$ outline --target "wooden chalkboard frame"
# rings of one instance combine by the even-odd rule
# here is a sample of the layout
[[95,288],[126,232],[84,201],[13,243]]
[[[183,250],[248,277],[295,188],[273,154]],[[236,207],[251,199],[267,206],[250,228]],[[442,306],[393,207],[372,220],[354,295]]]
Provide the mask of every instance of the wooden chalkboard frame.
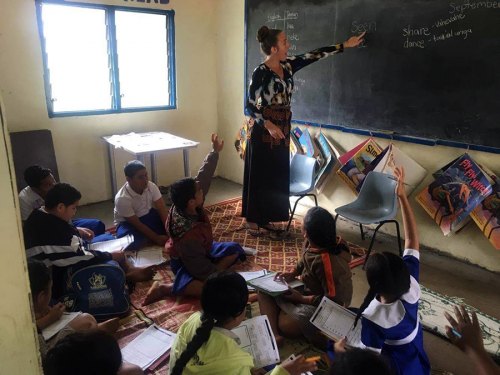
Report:
[[[412,143],[429,146],[444,146],[491,153],[500,154],[500,147],[495,147],[441,139],[437,139],[418,137],[396,133],[388,131],[375,131],[339,125],[327,124],[322,124],[310,121],[296,120],[291,120],[294,124],[305,125],[327,129],[330,129],[349,133],[376,137],[380,138]],[[248,74],[247,64],[248,52],[248,28],[247,24],[248,16],[248,2],[252,0],[245,0],[244,9],[244,72],[243,81],[244,85],[243,110],[245,116],[249,115],[246,108],[248,93],[248,84],[247,80]]]

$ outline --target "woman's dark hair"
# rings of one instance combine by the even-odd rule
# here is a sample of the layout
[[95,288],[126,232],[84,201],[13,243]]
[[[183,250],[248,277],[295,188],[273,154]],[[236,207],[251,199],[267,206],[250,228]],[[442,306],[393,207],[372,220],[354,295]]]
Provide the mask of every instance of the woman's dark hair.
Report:
[[134,160],[127,162],[127,163],[124,168],[124,173],[126,177],[133,178],[134,176],[138,171],[146,169],[145,165],[140,161],[138,160]]
[[192,178],[184,178],[173,183],[170,188],[170,194],[173,205],[174,205],[181,211],[185,210],[190,199],[194,199],[196,192],[196,181]]
[[271,55],[271,48],[277,45],[278,36],[283,30],[275,29],[269,29],[266,25],[259,28],[257,35],[257,39],[260,44],[261,49],[263,53],[267,55]]
[[362,375],[366,374],[375,375],[389,375],[393,374],[388,362],[384,357],[368,350],[364,350],[357,348],[349,349],[344,353],[336,354],[335,358],[330,368],[329,375]]
[[203,344],[208,341],[211,331],[214,326],[222,326],[229,320],[238,316],[243,312],[248,301],[248,289],[245,280],[241,275],[234,272],[224,271],[220,273],[211,275],[207,280],[202,290],[201,301],[202,310],[201,323],[194,336],[176,362],[171,372],[171,375],[181,375],[187,363],[196,353]]
[[24,179],[27,185],[33,188],[39,188],[41,184],[42,180],[43,180],[52,174],[52,172],[50,169],[42,167],[38,165],[34,165],[27,168],[24,172]]
[[382,294],[396,300],[406,293],[410,287],[410,274],[403,260],[398,256],[392,253],[386,252],[373,254],[368,260],[366,264],[366,273],[369,289],[356,317],[355,324],[356,325],[362,313],[370,303],[377,295]]
[[342,242],[338,242],[336,232],[336,225],[334,217],[326,209],[319,207],[314,207],[309,209],[304,218],[303,225],[308,238],[312,244],[321,248],[326,249],[331,253],[336,255],[343,251],[349,251],[348,247]]
[[120,349],[116,340],[112,335],[101,330],[96,329],[83,332],[76,332],[69,335],[57,342],[53,348],[49,350],[44,362],[44,373],[47,375],[116,375],[122,364],[122,357]]
[[33,300],[35,300],[39,294],[47,289],[52,278],[51,273],[49,269],[43,262],[29,258],[28,263],[28,271],[30,282],[30,286]]
[[66,206],[72,205],[81,199],[81,193],[75,188],[69,184],[65,183],[56,183],[52,189],[47,193],[45,200],[45,207],[49,209],[55,208],[59,203],[63,203]]

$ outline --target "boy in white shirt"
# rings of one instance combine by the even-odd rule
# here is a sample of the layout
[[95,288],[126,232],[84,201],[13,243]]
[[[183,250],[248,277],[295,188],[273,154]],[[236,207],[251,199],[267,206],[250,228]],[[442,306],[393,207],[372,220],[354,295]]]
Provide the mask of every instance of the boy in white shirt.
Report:
[[148,174],[145,165],[136,159],[127,163],[124,170],[127,181],[117,193],[115,197],[114,217],[117,228],[116,234],[118,238],[131,234],[134,236],[134,243],[128,248],[137,249],[144,245],[148,240],[158,245],[163,246],[167,239],[165,228],[165,223],[167,216],[167,210],[163,199],[158,187],[148,179]]

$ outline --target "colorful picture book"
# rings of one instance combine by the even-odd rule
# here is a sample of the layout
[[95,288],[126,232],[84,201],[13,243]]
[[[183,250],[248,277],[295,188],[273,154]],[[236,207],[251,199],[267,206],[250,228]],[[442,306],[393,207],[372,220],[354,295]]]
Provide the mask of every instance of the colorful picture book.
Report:
[[[405,182],[407,195],[410,195],[415,188],[420,184],[427,174],[427,172],[423,167],[394,145],[392,143],[382,151],[364,171],[365,174],[372,170],[378,172],[384,173],[395,176],[394,172],[396,167],[400,167],[404,168],[405,174]],[[358,186],[358,192],[360,187]]]
[[489,178],[492,185],[492,193],[485,198],[472,212],[470,216],[478,226],[482,232],[496,250],[500,250],[500,181],[495,173],[486,168],[482,165],[480,165],[483,172]]
[[[364,181],[366,175],[364,171],[382,151],[379,145],[371,137],[341,157],[344,162],[337,173],[356,194]],[[345,155],[349,155],[349,158],[346,158]],[[355,152],[352,150],[358,150]]]
[[472,159],[468,154],[464,154],[441,169],[437,177],[433,182],[420,192],[416,198],[418,202],[439,226],[444,234],[447,235],[460,229],[464,224],[466,219],[469,215],[492,191],[492,186],[481,169]]
[[320,168],[316,177],[315,184],[318,193],[322,193],[321,192],[326,184],[326,182],[331,174],[332,170],[339,166],[338,159],[339,155],[338,151],[334,148],[328,140],[326,136],[320,131],[315,137],[314,140],[316,143],[324,161],[323,165]]

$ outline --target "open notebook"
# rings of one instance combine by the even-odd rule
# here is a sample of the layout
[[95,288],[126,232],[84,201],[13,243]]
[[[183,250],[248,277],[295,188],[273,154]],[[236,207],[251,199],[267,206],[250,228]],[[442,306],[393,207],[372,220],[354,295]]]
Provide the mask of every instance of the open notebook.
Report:
[[269,273],[265,275],[247,281],[247,284],[256,289],[272,296],[276,296],[287,292],[291,288],[296,288],[304,285],[302,281],[298,280],[293,281],[288,283],[284,281],[278,280],[275,279],[276,273]]
[[347,337],[346,344],[352,347],[362,347],[361,340],[361,331],[362,323],[360,319],[354,328],[354,323],[356,315],[355,313],[341,306],[327,298],[323,297],[317,309],[310,319],[311,323],[323,332],[327,336],[335,340]]

